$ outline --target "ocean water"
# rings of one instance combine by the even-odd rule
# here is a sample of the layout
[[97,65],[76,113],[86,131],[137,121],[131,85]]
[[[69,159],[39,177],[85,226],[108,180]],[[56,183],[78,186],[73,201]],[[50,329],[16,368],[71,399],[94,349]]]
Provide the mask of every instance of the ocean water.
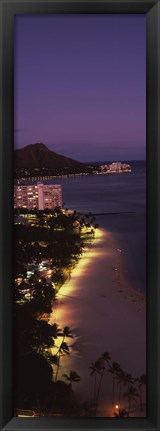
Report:
[[[114,233],[120,248],[122,249],[124,257],[124,269],[126,278],[130,281],[135,288],[145,292],[146,288],[146,164],[143,160],[136,162],[129,162],[132,167],[132,172],[121,174],[84,176],[72,178],[59,179],[50,181],[55,184],[62,184],[63,201],[66,209],[75,209],[81,212],[91,212],[96,214],[96,221],[100,227],[104,228]],[[107,213],[119,213],[117,214],[105,214]]]

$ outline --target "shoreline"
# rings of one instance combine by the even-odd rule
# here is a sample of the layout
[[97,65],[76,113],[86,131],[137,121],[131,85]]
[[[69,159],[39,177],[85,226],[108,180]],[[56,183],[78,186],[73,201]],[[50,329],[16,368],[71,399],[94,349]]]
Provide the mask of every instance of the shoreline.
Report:
[[[71,351],[71,355],[69,358],[64,356],[62,363],[62,375],[69,372],[71,369],[76,371],[81,377],[81,382],[74,386],[75,393],[80,397],[83,395],[84,399],[91,400],[91,391],[87,390],[93,386],[93,380],[90,376],[89,367],[104,351],[108,351],[111,355],[112,361],[119,362],[123,369],[127,372],[133,374],[133,377],[137,377],[141,374],[145,374],[146,348],[145,340],[146,322],[145,295],[134,288],[125,279],[123,268],[123,255],[117,251],[118,245],[112,233],[102,229],[97,229],[95,239],[92,244],[92,246],[85,251],[72,272],[71,279],[66,281],[59,291],[58,296],[58,304],[54,308],[50,319],[50,323],[56,323],[61,327],[68,325],[73,331],[75,335],[72,340],[66,339]],[[99,416],[112,416],[111,395],[112,379],[107,372],[106,379],[106,384],[108,388],[107,394],[103,383],[102,393],[100,399]],[[137,361],[137,351],[140,355]],[[106,412],[104,414],[104,403]]]
[[[123,251],[120,255],[118,252],[117,256],[117,260],[119,260],[119,264],[117,261],[117,265],[121,267],[119,273],[119,281],[123,286],[122,290],[123,289],[131,294],[131,298],[133,295],[135,298],[136,299],[140,301],[145,301],[146,299],[146,294],[145,292],[141,290],[136,288],[131,280],[129,276],[126,275],[126,267],[124,263],[124,257]],[[118,240],[113,237],[112,241],[117,251],[119,250],[119,247]],[[132,257],[130,256],[126,258],[129,259]]]
[[52,180],[63,179],[67,179],[77,177],[87,176],[100,175],[111,175],[127,174],[132,172],[129,170],[127,171],[120,171],[114,172],[116,171],[100,172],[86,172],[71,174],[54,175],[50,175],[46,176],[41,175],[37,177],[36,176],[28,177],[17,178],[14,180],[20,183],[23,182],[28,182],[26,181],[32,182],[36,182],[40,180],[48,181]]

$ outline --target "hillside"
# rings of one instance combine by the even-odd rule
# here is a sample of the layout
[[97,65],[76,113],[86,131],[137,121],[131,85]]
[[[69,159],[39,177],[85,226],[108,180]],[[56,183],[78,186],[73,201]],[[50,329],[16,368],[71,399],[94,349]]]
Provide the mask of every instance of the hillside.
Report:
[[58,154],[48,149],[47,146],[42,143],[38,143],[34,144],[28,145],[26,147],[16,150],[14,156],[14,162],[15,170],[27,169],[31,170],[37,168],[41,170],[46,168],[49,169],[54,170],[70,168],[75,169],[83,169],[86,165],[77,161],[71,159]]

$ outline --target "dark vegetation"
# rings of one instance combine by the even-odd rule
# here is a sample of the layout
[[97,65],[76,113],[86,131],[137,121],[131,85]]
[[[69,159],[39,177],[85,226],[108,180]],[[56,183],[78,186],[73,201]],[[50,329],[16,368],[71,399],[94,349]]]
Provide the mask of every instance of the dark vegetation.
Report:
[[[93,379],[93,396],[90,402],[86,401],[81,405],[75,395],[74,386],[79,383],[80,377],[76,371],[72,370],[67,374],[63,374],[62,361],[63,356],[72,354],[69,341],[75,336],[65,321],[62,329],[55,323],[50,324],[50,314],[54,315],[54,309],[57,299],[57,293],[64,281],[69,277],[81,254],[86,243],[92,240],[96,228],[95,219],[90,212],[86,215],[64,211],[57,208],[53,211],[43,211],[19,209],[15,211],[16,217],[21,216],[21,223],[15,225],[14,241],[15,247],[14,254],[15,258],[14,321],[15,343],[14,348],[15,380],[14,405],[16,414],[20,411],[30,410],[39,416],[43,415],[50,416],[97,416],[102,386],[105,374],[112,375],[112,402],[115,419],[120,417],[127,418],[136,404],[142,412],[144,407],[143,394],[146,383],[146,375],[136,378],[123,370],[119,363],[111,361],[111,355],[106,351],[90,366],[90,374]],[[121,402],[126,401],[126,408],[121,408]],[[29,224],[22,224],[25,217]],[[118,409],[115,411],[115,402],[118,402]]]
[[[14,397],[15,415],[19,411],[31,410],[40,415],[81,415],[81,410],[73,390],[73,383],[78,383],[81,377],[73,370],[68,374],[59,376],[62,356],[71,354],[68,340],[73,337],[73,333],[64,321],[64,328],[59,328],[56,323],[50,325],[49,321],[50,313],[54,311],[57,292],[70,273],[80,256],[84,245],[83,241],[93,237],[94,229],[90,224],[91,216],[81,217],[76,213],[63,213],[57,208],[56,210],[43,212],[35,210],[30,211],[21,209],[15,211],[16,215],[27,216],[28,225],[20,223],[15,225],[14,241],[15,245],[14,255],[15,261],[14,317],[15,345],[14,353],[15,369],[15,390]],[[86,235],[81,234],[85,228]],[[51,353],[54,346],[55,354]],[[42,265],[46,265],[45,270]],[[57,348],[57,339],[59,343]]]
[[[131,411],[133,407],[136,403],[136,411],[139,404],[139,410],[143,411],[144,406],[143,399],[143,392],[146,385],[146,375],[143,374],[139,377],[134,377],[129,373],[125,371],[121,368],[120,364],[116,362],[111,362],[111,357],[109,353],[105,351],[95,362],[91,364],[90,369],[90,375],[94,378],[93,401],[93,415],[97,416],[99,397],[103,379],[106,373],[110,373],[112,376],[112,404],[115,408],[115,402],[119,404],[116,405],[117,409],[114,413],[115,418],[121,417],[125,418],[130,416]],[[125,409],[120,407],[123,401],[127,401],[128,407]]]

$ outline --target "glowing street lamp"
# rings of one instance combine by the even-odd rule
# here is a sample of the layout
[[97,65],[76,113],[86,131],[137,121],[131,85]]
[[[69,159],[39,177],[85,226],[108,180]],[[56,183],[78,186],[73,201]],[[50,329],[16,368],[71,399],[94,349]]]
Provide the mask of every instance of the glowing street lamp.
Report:
[[115,406],[116,411],[119,413],[120,406],[117,404]]

